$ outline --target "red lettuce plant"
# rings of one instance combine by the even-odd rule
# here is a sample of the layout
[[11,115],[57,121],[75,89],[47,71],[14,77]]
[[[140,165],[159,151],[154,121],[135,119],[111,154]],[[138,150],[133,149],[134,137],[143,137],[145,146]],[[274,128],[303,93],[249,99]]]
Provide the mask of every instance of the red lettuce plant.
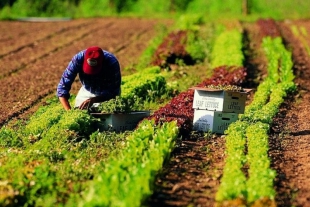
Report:
[[260,29],[262,37],[264,37],[269,36],[273,38],[282,36],[281,35],[280,32],[275,20],[273,19],[260,19],[256,22]]

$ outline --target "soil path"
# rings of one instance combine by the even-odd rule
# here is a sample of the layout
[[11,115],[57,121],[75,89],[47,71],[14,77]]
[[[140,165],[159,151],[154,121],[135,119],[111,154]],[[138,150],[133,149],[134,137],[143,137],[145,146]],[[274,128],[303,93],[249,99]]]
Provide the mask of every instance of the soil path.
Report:
[[274,161],[274,167],[278,173],[276,184],[278,194],[276,199],[279,206],[286,206],[306,207],[310,206],[310,132],[310,120],[309,122],[310,112],[310,55],[307,50],[310,45],[309,37],[303,38],[301,32],[297,37],[293,33],[292,26],[296,27],[310,34],[310,21],[286,21],[284,22],[279,22],[279,27],[285,41],[292,52],[294,63],[294,69],[296,77],[295,81],[298,86],[298,91],[295,95],[290,97],[283,106],[276,119],[272,128],[274,132],[271,137],[272,143],[277,143],[270,153]]

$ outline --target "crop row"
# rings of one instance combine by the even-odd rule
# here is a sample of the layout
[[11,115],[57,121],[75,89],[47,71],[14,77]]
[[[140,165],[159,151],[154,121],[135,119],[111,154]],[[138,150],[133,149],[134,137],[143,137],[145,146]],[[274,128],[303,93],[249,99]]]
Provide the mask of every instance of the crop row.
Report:
[[256,203],[268,202],[270,206],[275,206],[274,202],[275,192],[273,186],[273,181],[275,177],[275,172],[270,167],[270,161],[268,157],[268,136],[269,128],[273,118],[276,114],[287,93],[292,91],[296,88],[293,81],[294,77],[292,70],[293,64],[291,58],[291,53],[286,50],[280,37],[271,38],[269,35],[263,39],[263,47],[268,63],[268,76],[258,87],[251,104],[245,108],[245,113],[239,116],[239,120],[231,124],[226,132],[226,153],[227,155],[223,175],[219,189],[216,196],[217,201],[221,202],[229,200],[240,199],[249,205]]
[[145,120],[139,126],[128,138],[127,136],[124,149],[116,156],[110,156],[108,160],[104,163],[104,168],[102,172],[96,175],[95,179],[91,183],[89,188],[84,197],[81,206],[140,206],[143,201],[151,194],[153,185],[150,185],[154,180],[157,173],[162,167],[165,160],[169,157],[171,152],[175,145],[174,144],[178,134],[178,130],[175,122],[168,122],[162,125],[158,129],[154,129],[154,122]]
[[309,35],[307,31],[304,27],[299,27],[295,25],[292,25],[291,28],[292,33],[293,31],[294,36],[296,36],[301,42],[303,46],[306,50],[307,53],[310,57],[310,48],[308,44],[307,45],[307,40],[309,37]]

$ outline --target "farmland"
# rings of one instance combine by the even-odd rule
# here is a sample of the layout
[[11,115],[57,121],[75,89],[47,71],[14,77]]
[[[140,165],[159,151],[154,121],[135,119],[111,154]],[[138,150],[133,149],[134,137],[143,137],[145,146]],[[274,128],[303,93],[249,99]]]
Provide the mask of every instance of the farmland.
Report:
[[[49,100],[55,96],[56,87],[63,71],[74,54],[90,45],[98,45],[116,55],[120,62],[124,76],[138,72],[130,67],[138,64],[139,58],[150,42],[159,32],[160,25],[169,28],[174,27],[174,21],[161,19],[118,18],[94,18],[92,19],[79,19],[61,22],[36,22],[6,21],[0,22],[1,33],[0,42],[0,55],[1,69],[0,74],[2,90],[1,91],[0,122],[2,127],[13,121],[26,121],[42,106],[48,106]],[[247,75],[243,82],[232,82],[254,90],[249,95],[247,105],[249,106],[254,100],[259,84],[263,82],[268,75],[268,60],[262,47],[262,42],[265,37],[281,37],[286,49],[292,53],[293,70],[295,77],[296,91],[288,93],[279,107],[278,111],[272,119],[268,136],[268,156],[270,160],[270,167],[276,174],[273,180],[274,200],[277,206],[308,206],[310,198],[310,187],[304,184],[309,183],[309,148],[310,134],[309,113],[310,99],[309,95],[310,57],[309,49],[310,45],[310,20],[273,21],[269,19],[252,22],[221,22],[228,30],[238,28],[242,35],[242,52],[244,56],[243,66],[247,69]],[[190,133],[184,133],[182,138],[177,140],[173,150],[154,179],[154,189],[152,193],[144,202],[144,206],[214,206],[216,202],[216,196],[221,185],[228,153],[226,149],[225,141],[226,135]],[[216,76],[206,72],[209,65],[187,67],[187,73],[197,75],[200,79],[197,84]],[[5,165],[5,152],[23,150],[13,147],[1,146],[0,166]],[[232,198],[230,202],[234,202],[236,206],[246,206],[238,196]],[[6,180],[1,180],[0,192],[6,192]],[[72,94],[77,92],[80,86],[77,80],[72,87]],[[40,162],[34,162],[33,166],[39,166]],[[222,206],[233,204],[223,202]],[[250,166],[242,166],[245,171]],[[192,96],[192,92],[188,92],[187,96]],[[57,202],[61,203],[63,199],[59,198]],[[270,206],[269,199],[265,205]],[[174,80],[179,80],[177,75]],[[158,112],[158,116],[164,112]]]

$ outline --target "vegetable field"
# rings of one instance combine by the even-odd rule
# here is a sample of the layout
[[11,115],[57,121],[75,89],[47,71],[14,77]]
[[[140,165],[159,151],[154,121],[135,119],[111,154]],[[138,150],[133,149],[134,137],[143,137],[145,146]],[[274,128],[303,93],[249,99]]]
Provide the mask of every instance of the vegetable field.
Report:
[[[251,22],[234,21],[202,22],[191,19],[181,23],[176,20],[131,18],[93,18],[50,22],[0,21],[0,79],[1,83],[0,98],[0,206],[206,206],[310,206],[310,163],[310,94],[310,20],[292,20],[278,21],[271,19],[261,19]],[[74,110],[65,112],[55,98],[56,87],[65,68],[75,53],[92,45],[97,45],[115,54],[120,62],[123,77],[121,102],[125,100],[129,109],[139,109],[148,101],[153,101],[150,117],[140,122],[135,130],[119,133],[97,131],[98,122],[85,111]],[[192,104],[194,92],[190,87],[206,87],[211,85],[231,85],[252,89],[248,96],[244,114],[240,115],[237,121],[229,126],[224,135],[193,131],[193,111]],[[77,78],[70,92],[76,95],[80,85]],[[111,107],[103,105],[104,109]]]

